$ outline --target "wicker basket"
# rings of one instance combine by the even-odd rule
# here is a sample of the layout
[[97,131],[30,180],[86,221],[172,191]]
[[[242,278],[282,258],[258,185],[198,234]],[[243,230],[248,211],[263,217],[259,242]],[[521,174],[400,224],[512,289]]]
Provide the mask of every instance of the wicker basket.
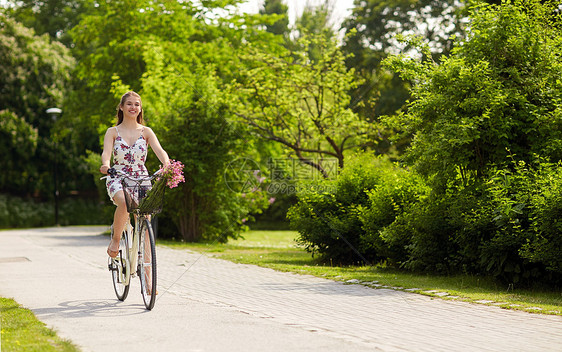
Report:
[[123,180],[122,184],[124,192],[127,209],[128,213],[155,214],[161,212],[163,203],[165,187],[161,187],[158,180],[152,188],[149,181],[136,182],[132,182],[128,180]]

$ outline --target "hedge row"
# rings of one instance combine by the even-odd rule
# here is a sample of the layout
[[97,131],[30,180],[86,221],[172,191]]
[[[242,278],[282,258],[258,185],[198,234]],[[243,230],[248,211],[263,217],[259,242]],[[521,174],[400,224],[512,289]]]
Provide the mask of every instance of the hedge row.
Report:
[[365,154],[353,157],[336,179],[316,181],[298,195],[298,203],[287,212],[292,228],[300,233],[298,241],[310,251],[336,263],[383,262],[410,270],[443,273],[472,273],[492,275],[510,282],[546,280],[558,280],[562,273],[562,172],[561,164],[539,163],[531,166],[521,162],[509,169],[495,170],[481,183],[467,186],[451,185],[442,193],[432,192],[421,177],[384,159]]
[[[25,228],[51,226],[55,225],[55,208],[54,201],[46,202],[0,194],[0,228]],[[70,198],[61,201],[59,205],[59,225],[82,225],[105,224],[111,223],[112,216],[105,206],[94,200],[84,199],[74,199]]]

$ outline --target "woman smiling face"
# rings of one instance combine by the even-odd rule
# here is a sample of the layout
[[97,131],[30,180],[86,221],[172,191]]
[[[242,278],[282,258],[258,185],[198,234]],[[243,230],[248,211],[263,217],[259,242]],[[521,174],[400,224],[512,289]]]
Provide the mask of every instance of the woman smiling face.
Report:
[[123,110],[124,117],[126,117],[136,119],[142,109],[142,106],[140,98],[133,95],[128,96],[125,101],[122,105],[121,108],[122,112]]
[[117,107],[117,116],[116,114],[117,121],[116,125],[120,124],[125,120],[130,120],[128,119],[136,120],[137,123],[142,124],[144,123],[143,115],[142,104],[141,98],[139,94],[133,91],[129,91],[122,96],[120,101]]

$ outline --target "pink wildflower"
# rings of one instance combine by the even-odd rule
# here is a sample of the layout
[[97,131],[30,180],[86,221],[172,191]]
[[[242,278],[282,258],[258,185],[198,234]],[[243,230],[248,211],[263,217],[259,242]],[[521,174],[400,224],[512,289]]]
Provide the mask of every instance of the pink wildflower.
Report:
[[169,188],[173,188],[177,187],[179,183],[186,181],[183,175],[183,171],[184,165],[180,161],[170,160],[170,164],[164,168],[160,175],[167,180],[166,184]]

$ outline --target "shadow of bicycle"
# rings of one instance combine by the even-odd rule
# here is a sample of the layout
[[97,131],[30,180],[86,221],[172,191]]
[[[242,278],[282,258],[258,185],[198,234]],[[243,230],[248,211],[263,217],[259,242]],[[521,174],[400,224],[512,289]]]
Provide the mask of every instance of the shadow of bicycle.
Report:
[[48,317],[51,318],[56,317],[73,318],[102,317],[115,317],[130,316],[148,313],[143,304],[134,304],[123,302],[116,300],[107,300],[80,300],[61,302],[58,306],[34,309],[33,310],[36,315],[39,319]]

